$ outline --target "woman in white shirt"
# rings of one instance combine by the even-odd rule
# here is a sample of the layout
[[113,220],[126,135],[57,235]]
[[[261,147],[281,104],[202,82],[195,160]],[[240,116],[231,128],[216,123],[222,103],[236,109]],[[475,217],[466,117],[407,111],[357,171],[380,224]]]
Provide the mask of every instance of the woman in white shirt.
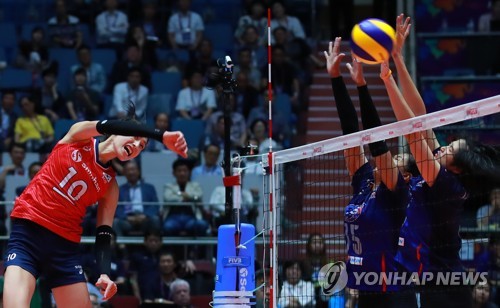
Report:
[[302,280],[302,266],[300,261],[291,261],[285,262],[283,269],[285,273],[285,280],[282,285],[278,303],[279,303],[279,307],[284,308],[315,307],[315,291],[312,282]]

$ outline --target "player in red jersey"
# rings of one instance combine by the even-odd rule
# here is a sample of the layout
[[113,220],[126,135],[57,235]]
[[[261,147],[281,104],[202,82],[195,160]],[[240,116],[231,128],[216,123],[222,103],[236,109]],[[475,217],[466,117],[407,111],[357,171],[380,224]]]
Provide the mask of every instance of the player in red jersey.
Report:
[[[154,130],[143,125],[132,119],[124,120],[85,121],[74,124],[66,135],[60,140],[39,172],[16,201],[11,217],[12,225],[5,262],[6,267],[3,302],[4,307],[28,307],[35,288],[36,279],[41,275],[45,276],[52,291],[58,307],[91,307],[80,258],[79,245],[82,231],[80,225],[87,207],[98,201],[97,231],[95,246],[96,258],[101,274],[96,284],[101,290],[105,300],[111,298],[117,291],[117,285],[108,278],[110,270],[110,240],[112,232],[111,228],[117,204],[119,191],[114,172],[110,164],[111,160],[116,158],[122,161],[133,159],[145,148],[148,138],[156,139],[181,156],[187,157],[187,145],[182,133]],[[93,136],[108,135],[107,139],[101,142]]]

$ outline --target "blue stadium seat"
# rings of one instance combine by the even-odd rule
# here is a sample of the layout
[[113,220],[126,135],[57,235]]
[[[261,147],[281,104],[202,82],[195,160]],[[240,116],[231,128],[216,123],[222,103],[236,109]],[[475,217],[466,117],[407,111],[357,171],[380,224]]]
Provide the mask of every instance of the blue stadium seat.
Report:
[[0,47],[0,61],[7,61],[7,59],[5,49]]
[[152,85],[153,89],[152,94],[171,94],[174,98],[180,90],[182,85],[182,78],[181,73],[175,72],[152,72]]
[[55,140],[59,140],[68,132],[72,125],[76,123],[77,121],[72,120],[68,119],[58,119],[54,124],[54,136]]
[[283,94],[277,94],[274,98],[273,104],[275,104],[275,110],[283,115],[286,120],[290,121],[292,114],[292,106],[289,94],[285,94],[281,93]]
[[231,25],[227,24],[217,23],[219,24],[209,24],[205,25],[204,37],[211,41],[214,49],[227,51],[232,49],[234,44],[234,31]]
[[17,37],[16,28],[14,24],[12,23],[0,23],[0,35],[1,33],[0,47],[15,47],[17,44]]
[[163,62],[164,61],[169,57],[173,57],[178,61],[185,63],[189,61],[189,53],[187,50],[181,49],[172,50],[168,49],[161,48],[157,48],[156,50],[156,54],[159,61],[159,62]]
[[27,23],[22,25],[21,30],[21,39],[27,41],[31,40],[31,36],[32,30],[36,27],[40,27],[43,29],[45,36],[45,41],[49,40],[48,39],[48,27],[46,23]]
[[90,32],[90,28],[88,24],[80,23],[79,26],[79,28],[82,33],[83,43],[86,45],[91,47],[91,48],[95,47],[96,43],[94,37],[95,36],[92,36]]
[[0,89],[11,89],[9,88],[20,89],[31,88],[33,83],[32,78],[31,72],[26,70],[8,68],[0,72]]
[[110,49],[93,49],[92,52],[92,57],[93,61],[102,65],[107,75],[111,73],[113,65],[117,60],[116,57],[116,53],[114,50]]
[[71,66],[78,63],[77,55],[75,49],[55,48],[50,48],[49,51],[49,59],[52,61],[58,61],[59,65],[57,80],[60,91],[65,95],[69,90],[72,83],[73,78],[71,72]]
[[173,131],[181,131],[184,135],[189,149],[190,148],[195,148],[199,146],[199,142],[203,135],[205,130],[205,121],[201,120],[190,120],[177,118],[170,121],[172,122],[171,126]]
[[113,99],[113,95],[103,94],[103,99],[102,97],[103,105],[103,109],[101,113],[101,120],[107,119],[108,115],[112,105]]
[[159,112],[164,112],[168,114],[172,114],[172,94],[153,94],[148,96],[148,103],[146,113],[146,119],[148,123],[152,123],[152,121],[156,114],[161,113]]

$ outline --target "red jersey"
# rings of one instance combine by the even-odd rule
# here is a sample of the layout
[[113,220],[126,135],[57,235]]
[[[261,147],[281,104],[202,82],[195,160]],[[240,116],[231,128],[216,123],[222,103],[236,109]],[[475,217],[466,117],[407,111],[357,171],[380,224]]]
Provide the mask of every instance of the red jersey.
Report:
[[82,229],[81,225],[87,207],[96,203],[106,192],[115,179],[115,173],[111,166],[105,166],[97,160],[98,156],[98,140],[93,139],[86,141],[68,144],[57,144],[37,175],[32,179],[20,197],[16,198],[11,217],[30,220],[71,241],[79,243],[81,239]]

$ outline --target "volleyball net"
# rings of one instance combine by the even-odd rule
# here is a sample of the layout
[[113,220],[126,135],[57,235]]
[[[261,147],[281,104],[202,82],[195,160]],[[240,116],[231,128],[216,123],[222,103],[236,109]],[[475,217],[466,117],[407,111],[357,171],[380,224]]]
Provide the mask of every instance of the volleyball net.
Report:
[[[493,145],[500,144],[499,116],[500,106],[500,96],[496,96],[417,117],[346,135],[276,152],[269,154],[269,174],[266,179],[267,196],[269,205],[264,207],[265,224],[263,230],[269,225],[269,264],[272,274],[267,278],[272,286],[269,294],[271,307],[285,307],[293,301],[299,301],[301,307],[344,307],[345,301],[356,301],[355,292],[348,292],[342,286],[324,285],[324,267],[339,261],[353,265],[371,264],[370,255],[364,255],[364,259],[348,256],[346,239],[350,242],[352,249],[360,253],[366,244],[374,254],[374,258],[380,258],[375,246],[377,242],[394,241],[394,245],[398,245],[398,238],[389,238],[388,234],[398,234],[399,230],[388,230],[395,227],[388,224],[385,228],[374,229],[375,224],[366,226],[367,222],[363,222],[363,207],[352,206],[350,202],[353,197],[353,179],[346,166],[347,149],[362,146],[369,165],[375,166],[367,145],[384,139],[393,155],[410,152],[403,136],[413,133],[433,129],[441,145],[446,145],[451,141],[465,135],[470,139]],[[465,203],[460,217],[445,217],[446,222],[438,221],[433,223],[453,223],[459,219],[461,240],[460,258],[466,269],[476,271],[474,260],[479,252],[486,248],[491,229],[486,216],[481,222],[477,214],[483,206],[490,203],[487,193],[469,198]],[[388,216],[394,217],[394,209],[381,208],[376,216],[383,220]],[[445,238],[440,241],[441,249],[451,249],[457,244]],[[290,282],[295,279],[302,279],[300,293]],[[359,174],[373,173],[371,168],[366,167],[357,169]],[[356,237],[357,228],[363,232],[364,243]],[[382,280],[375,279],[368,281],[363,281],[364,285],[376,284]],[[391,290],[386,284],[381,290]],[[374,186],[378,182],[373,179]],[[354,223],[359,219],[359,225]]]

